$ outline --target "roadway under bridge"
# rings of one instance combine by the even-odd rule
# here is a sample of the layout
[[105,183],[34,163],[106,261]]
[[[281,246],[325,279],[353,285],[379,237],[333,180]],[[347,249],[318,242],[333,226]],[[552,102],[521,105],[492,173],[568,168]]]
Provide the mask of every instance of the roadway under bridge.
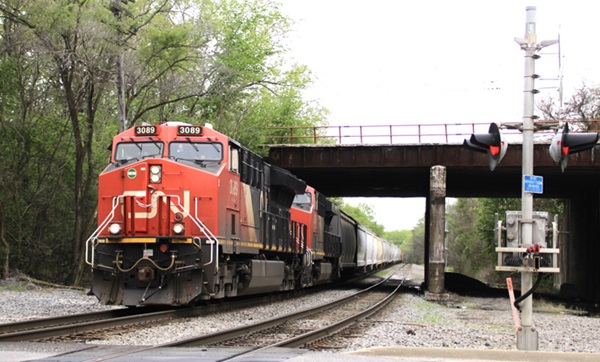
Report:
[[[487,155],[466,149],[461,145],[439,144],[388,145],[271,145],[269,151],[269,161],[274,165],[287,169],[327,196],[408,197],[424,197],[430,200],[430,174],[433,166],[446,167],[446,197],[477,197],[488,198],[501,197],[520,198],[522,190],[522,151],[520,145],[511,144],[501,163],[492,173],[489,169]],[[549,144],[536,144],[534,148],[534,174],[544,178],[542,194],[535,197],[561,198],[566,200],[566,212],[559,224],[561,235],[559,243],[561,250],[559,283],[565,296],[577,297],[587,301],[600,302],[600,144],[590,150],[570,155],[567,169],[563,173],[550,157],[548,150]],[[426,220],[429,218],[431,204],[427,202]],[[426,229],[426,240],[430,236]]]

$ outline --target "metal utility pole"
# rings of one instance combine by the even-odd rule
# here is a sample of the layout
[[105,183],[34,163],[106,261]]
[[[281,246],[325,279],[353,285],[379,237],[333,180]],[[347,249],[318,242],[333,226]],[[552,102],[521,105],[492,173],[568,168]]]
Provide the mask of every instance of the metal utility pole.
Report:
[[[526,24],[525,39],[515,38],[515,40],[525,52],[524,93],[523,132],[523,149],[522,172],[524,181],[526,175],[533,175],[533,147],[534,119],[538,117],[534,116],[534,95],[539,92],[535,88],[535,79],[540,78],[535,73],[535,60],[540,57],[536,53],[542,48],[556,43],[556,41],[543,41],[537,44],[536,23],[536,7],[529,5],[526,9]],[[517,348],[521,350],[538,350],[538,331],[533,327],[532,314],[532,296],[528,296],[521,304],[521,326],[517,333]],[[533,193],[526,191],[522,185],[522,232],[521,239],[524,247],[532,246],[533,232]],[[533,286],[533,271],[521,271],[521,294],[531,290]]]

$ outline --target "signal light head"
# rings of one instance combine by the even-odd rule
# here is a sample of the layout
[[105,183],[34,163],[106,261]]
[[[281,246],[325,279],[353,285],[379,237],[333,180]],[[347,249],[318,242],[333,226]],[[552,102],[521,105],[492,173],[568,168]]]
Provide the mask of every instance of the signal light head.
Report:
[[567,167],[568,159],[568,155],[590,149],[594,147],[598,141],[599,135],[598,133],[574,133],[576,134],[569,133],[568,123],[565,123],[564,128],[557,130],[556,134],[551,143],[549,150],[551,158],[558,164],[560,165],[562,172]]
[[463,145],[471,150],[488,154],[489,167],[492,172],[505,155],[507,149],[507,145],[503,140],[502,134],[499,129],[498,125],[495,123],[491,123],[487,134],[472,134],[469,140],[464,141]]

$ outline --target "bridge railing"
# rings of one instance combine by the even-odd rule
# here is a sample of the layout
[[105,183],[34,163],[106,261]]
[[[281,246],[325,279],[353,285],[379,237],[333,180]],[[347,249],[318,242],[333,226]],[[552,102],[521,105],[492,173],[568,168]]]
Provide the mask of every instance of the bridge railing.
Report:
[[[339,145],[346,144],[460,144],[473,133],[487,133],[490,123],[460,123],[426,124],[378,125],[332,126],[316,126],[270,127],[267,143],[276,144],[335,144]],[[535,142],[550,142],[559,126],[559,121],[536,121],[536,130],[534,138]],[[505,140],[510,143],[522,143],[522,134],[520,130],[520,123],[499,123]],[[571,132],[600,130],[599,120],[592,120],[584,123],[580,121],[561,121],[560,125],[569,122]]]

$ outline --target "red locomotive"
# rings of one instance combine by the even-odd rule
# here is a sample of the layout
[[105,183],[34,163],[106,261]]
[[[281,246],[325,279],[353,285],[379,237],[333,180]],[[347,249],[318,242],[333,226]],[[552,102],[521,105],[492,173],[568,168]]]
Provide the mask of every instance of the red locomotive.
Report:
[[[288,290],[332,281],[346,273],[364,272],[401,261],[401,252],[395,246],[374,236],[301,180],[285,170],[268,164],[258,155],[210,127],[168,121],[164,124],[135,126],[113,138],[111,164],[99,175],[98,208],[99,227],[86,242],[86,262],[92,267],[93,275],[92,291],[102,303],[132,306],[156,304],[167,305],[184,305],[203,300]],[[368,249],[372,256],[368,261],[364,256]]]

